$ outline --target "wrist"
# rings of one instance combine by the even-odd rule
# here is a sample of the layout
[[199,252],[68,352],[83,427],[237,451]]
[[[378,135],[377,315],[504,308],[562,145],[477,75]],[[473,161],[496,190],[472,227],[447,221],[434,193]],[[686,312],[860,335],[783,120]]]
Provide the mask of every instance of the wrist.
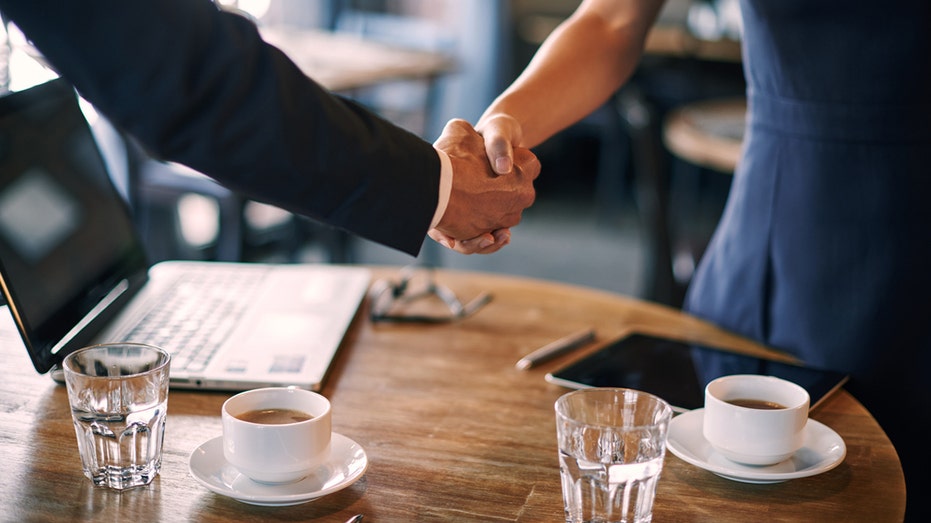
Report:
[[447,153],[439,149],[434,148],[440,159],[441,167],[439,175],[440,178],[437,207],[431,222],[430,228],[436,228],[442,219],[448,206],[450,196],[452,188],[453,169],[451,161]]
[[490,125],[494,125],[499,128],[514,129],[520,129],[521,127],[517,119],[508,113],[495,111],[497,112],[483,114],[475,126],[476,131],[481,135]]

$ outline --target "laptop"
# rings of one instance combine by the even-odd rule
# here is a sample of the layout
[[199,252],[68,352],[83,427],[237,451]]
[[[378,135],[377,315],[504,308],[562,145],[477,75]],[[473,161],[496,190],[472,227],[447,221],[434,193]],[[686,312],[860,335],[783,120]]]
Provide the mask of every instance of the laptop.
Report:
[[[371,282],[370,270],[350,265],[233,263],[202,261],[164,261],[150,267],[127,205],[114,186],[72,86],[59,79],[0,98],[0,286],[9,311],[37,371],[59,377],[61,360],[79,347],[103,342],[130,341],[159,345],[172,353],[171,380],[172,387],[237,391],[266,386],[294,386],[318,391]],[[201,351],[190,356],[185,350]]]

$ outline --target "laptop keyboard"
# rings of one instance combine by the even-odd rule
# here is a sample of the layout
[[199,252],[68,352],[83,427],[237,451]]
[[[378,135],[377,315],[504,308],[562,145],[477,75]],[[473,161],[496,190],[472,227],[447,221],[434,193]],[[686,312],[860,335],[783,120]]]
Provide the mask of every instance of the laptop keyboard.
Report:
[[127,339],[136,340],[164,348],[170,352],[172,371],[198,372],[205,369],[211,358],[228,337],[242,316],[248,304],[258,293],[269,270],[260,266],[253,268],[240,266],[229,268],[218,266],[205,270],[192,270],[180,276],[173,287],[161,297],[159,305],[148,312],[128,334]]

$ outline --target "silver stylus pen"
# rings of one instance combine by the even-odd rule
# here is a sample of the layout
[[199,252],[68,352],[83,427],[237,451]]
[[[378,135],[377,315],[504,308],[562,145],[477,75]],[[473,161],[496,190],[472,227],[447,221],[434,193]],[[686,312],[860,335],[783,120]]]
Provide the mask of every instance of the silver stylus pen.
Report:
[[593,340],[595,336],[595,330],[592,328],[588,328],[581,331],[574,333],[550,343],[536,350],[520,359],[515,365],[517,369],[524,370],[528,369],[538,364],[579,347]]

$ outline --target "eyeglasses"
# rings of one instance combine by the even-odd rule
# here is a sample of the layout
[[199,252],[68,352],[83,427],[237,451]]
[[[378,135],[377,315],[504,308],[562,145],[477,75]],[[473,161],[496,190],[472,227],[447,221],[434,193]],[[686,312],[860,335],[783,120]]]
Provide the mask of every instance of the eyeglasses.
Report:
[[[470,316],[492,300],[491,293],[483,292],[464,305],[450,288],[436,284],[434,270],[430,268],[420,269],[408,266],[402,269],[400,281],[396,282],[385,279],[374,282],[369,293],[370,303],[370,317],[373,322],[440,323],[456,321]],[[443,304],[446,311],[441,314],[420,313],[426,307],[417,307],[415,311],[406,311],[415,302],[421,302],[432,297],[438,298]]]

